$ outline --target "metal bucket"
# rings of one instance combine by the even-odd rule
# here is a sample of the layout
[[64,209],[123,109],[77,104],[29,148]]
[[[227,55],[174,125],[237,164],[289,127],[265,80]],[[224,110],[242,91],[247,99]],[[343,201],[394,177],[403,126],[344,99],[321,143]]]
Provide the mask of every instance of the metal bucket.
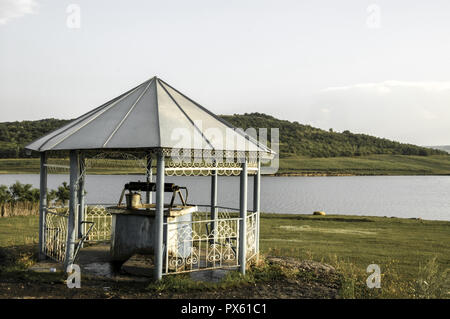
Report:
[[142,206],[141,199],[141,195],[138,193],[131,193],[129,194],[125,194],[126,200],[126,205],[128,209],[134,209],[141,208]]

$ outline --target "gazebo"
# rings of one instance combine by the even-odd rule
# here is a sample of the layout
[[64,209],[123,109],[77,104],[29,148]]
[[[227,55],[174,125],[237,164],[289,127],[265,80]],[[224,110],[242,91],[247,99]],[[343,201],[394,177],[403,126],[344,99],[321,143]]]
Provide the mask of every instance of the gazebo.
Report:
[[[133,158],[143,158],[146,181],[146,203],[136,219],[152,216],[151,226],[144,230],[152,245],[154,256],[154,277],[159,280],[165,274],[231,266],[238,266],[241,272],[245,273],[247,260],[258,257],[259,247],[260,176],[261,160],[270,159],[276,153],[241,130],[235,128],[157,77],[153,77],[132,89],[81,116],[60,128],[27,145],[26,149],[40,153],[39,253],[40,259],[55,258],[51,251],[58,245],[60,260],[66,267],[72,265],[78,252],[88,240],[92,222],[87,221],[88,206],[85,202],[85,178],[89,159],[108,158],[109,154],[132,154]],[[182,220],[176,219],[175,208],[164,203],[164,192],[168,188],[164,175],[211,175],[211,186],[209,211],[207,215],[198,214]],[[47,204],[47,176],[49,168],[62,168],[68,170],[70,177],[70,200],[60,228],[49,225],[49,214],[56,214]],[[234,214],[218,215],[221,207],[217,203],[217,184],[219,175],[240,175],[239,206]],[[247,182],[249,173],[254,176],[253,211],[247,209]],[[51,164],[48,159],[54,154],[59,154],[69,152],[69,165]],[[195,204],[189,204],[189,212],[201,210]],[[156,182],[153,184],[153,172],[156,168]],[[154,204],[152,196],[153,190],[156,194]],[[62,240],[54,241],[59,235]],[[181,211],[188,206],[180,206]]]

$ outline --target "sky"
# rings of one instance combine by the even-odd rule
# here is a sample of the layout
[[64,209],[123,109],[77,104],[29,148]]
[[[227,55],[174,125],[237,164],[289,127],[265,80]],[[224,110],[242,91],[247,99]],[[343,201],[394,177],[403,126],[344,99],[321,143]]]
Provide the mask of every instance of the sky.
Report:
[[238,0],[107,1],[97,0],[0,0],[0,122],[49,118],[75,118],[156,75],[216,114],[262,112],[276,117],[335,131],[348,130],[420,145],[449,145],[450,138],[450,0],[380,0],[376,1],[354,0]]

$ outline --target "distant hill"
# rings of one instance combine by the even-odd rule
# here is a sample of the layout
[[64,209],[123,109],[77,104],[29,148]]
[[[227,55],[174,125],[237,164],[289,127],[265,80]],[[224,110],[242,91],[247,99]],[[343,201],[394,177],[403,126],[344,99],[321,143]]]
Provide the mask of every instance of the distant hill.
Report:
[[245,129],[249,127],[279,128],[280,142],[280,153],[281,157],[285,157],[293,155],[301,156],[320,157],[359,156],[379,154],[402,155],[417,155],[422,156],[447,154],[443,151],[414,145],[401,143],[382,138],[379,138],[364,134],[357,134],[346,131],[341,133],[319,129],[311,126],[285,120],[280,120],[269,115],[258,113],[246,114],[240,115],[236,114],[232,115],[224,115],[221,117],[236,127]]
[[[353,156],[360,156],[378,154],[407,155],[418,155],[422,156],[447,154],[445,151],[396,142],[363,134],[356,134],[346,131],[341,133],[319,129],[308,125],[277,119],[269,115],[258,113],[225,115],[220,116],[235,127],[246,129],[250,127],[259,128],[279,128],[280,138],[280,157],[286,157],[293,156],[324,157]],[[70,120],[45,119],[36,121],[6,122],[0,123],[0,158],[11,158],[26,157],[24,147],[28,143],[68,123]],[[270,134],[268,140],[270,141]]]
[[443,145],[441,146],[427,146],[427,147],[440,150],[444,151],[450,154],[450,145]]
[[52,119],[47,119],[32,121],[28,121],[4,122],[0,123],[0,158],[13,158],[28,157],[25,153],[24,146],[30,142],[70,122],[70,120],[62,120],[50,118]]

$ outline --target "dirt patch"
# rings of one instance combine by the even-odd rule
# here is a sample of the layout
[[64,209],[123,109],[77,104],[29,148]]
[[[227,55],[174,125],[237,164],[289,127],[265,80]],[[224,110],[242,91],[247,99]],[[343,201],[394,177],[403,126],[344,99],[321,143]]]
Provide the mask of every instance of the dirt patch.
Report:
[[181,292],[166,291],[156,292],[148,289],[151,279],[132,281],[125,281],[115,277],[111,278],[88,275],[82,276],[80,289],[73,288],[69,289],[65,282],[66,276],[63,272],[47,273],[30,271],[20,265],[19,257],[23,259],[24,253],[33,254],[30,250],[17,250],[0,248],[0,298],[80,298],[84,299],[137,298],[172,298],[201,299],[206,298],[211,299],[237,298],[250,299],[255,298],[274,299],[281,298],[285,299],[312,298],[338,298],[339,280],[333,267],[323,264],[310,261],[301,262],[291,258],[267,257],[267,264],[279,266],[296,274],[275,280],[259,281],[251,284],[247,283],[231,288],[222,288]]

